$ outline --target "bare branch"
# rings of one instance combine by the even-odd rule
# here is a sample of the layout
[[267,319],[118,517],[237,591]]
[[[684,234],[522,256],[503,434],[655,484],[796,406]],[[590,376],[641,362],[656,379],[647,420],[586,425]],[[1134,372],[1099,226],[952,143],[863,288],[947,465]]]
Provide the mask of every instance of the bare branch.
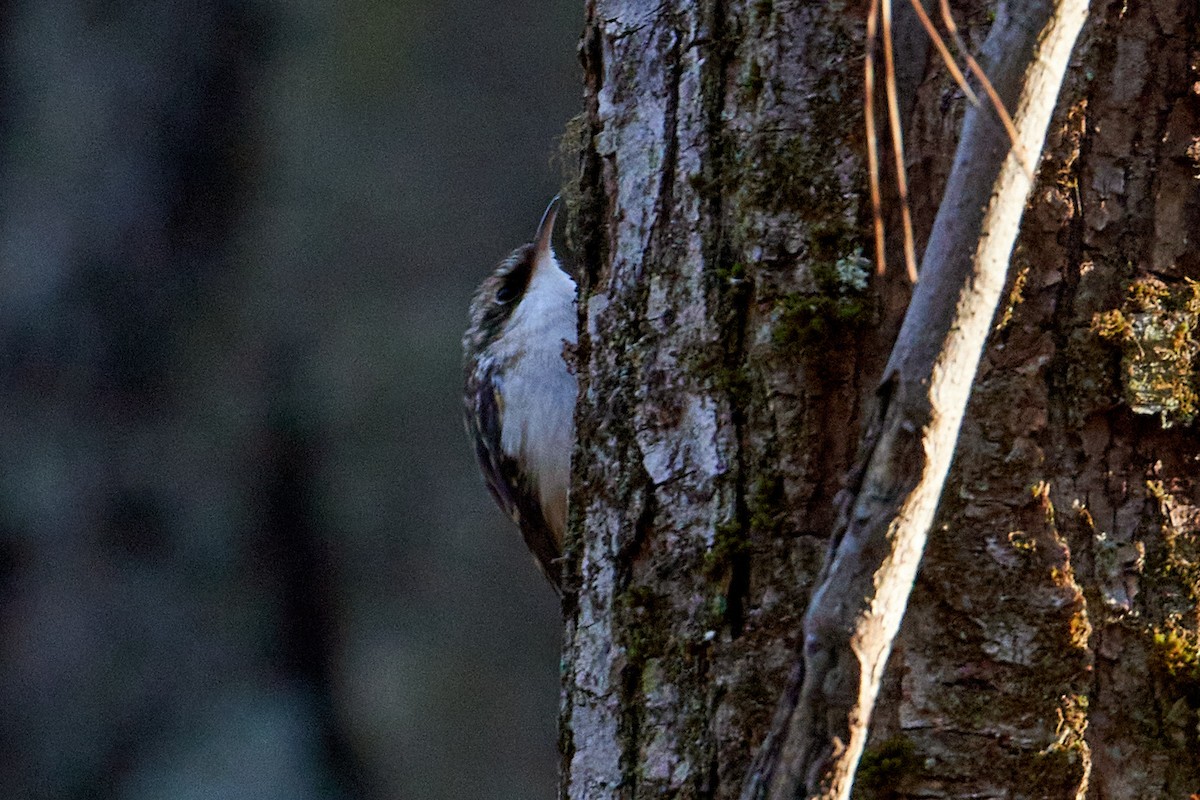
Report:
[[1032,181],[1017,152],[1040,153],[1070,53],[1087,12],[1087,0],[1026,0],[1002,5],[984,48],[993,65],[996,107],[1014,108],[1015,142],[979,108],[968,109],[949,181],[923,259],[921,276],[878,391],[879,402],[843,500],[841,516],[805,620],[800,691],[784,698],[770,742],[773,754],[760,755],[745,783],[742,798],[843,800],[848,797],[887,657],[900,625],[948,469],[978,362],[1003,288],[1007,266]]

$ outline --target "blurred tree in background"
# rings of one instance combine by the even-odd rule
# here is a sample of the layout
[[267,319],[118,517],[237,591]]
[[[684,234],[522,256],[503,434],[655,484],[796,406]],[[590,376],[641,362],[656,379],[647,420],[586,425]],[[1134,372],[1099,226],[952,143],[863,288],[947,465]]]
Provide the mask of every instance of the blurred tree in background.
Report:
[[479,482],[459,420],[459,340],[470,290],[498,258],[529,235],[557,182],[549,157],[562,124],[580,107],[575,44],[582,17],[578,3],[243,2],[208,0],[190,4],[0,1],[0,636],[0,795],[6,798],[526,798],[553,795],[558,635],[555,601]]

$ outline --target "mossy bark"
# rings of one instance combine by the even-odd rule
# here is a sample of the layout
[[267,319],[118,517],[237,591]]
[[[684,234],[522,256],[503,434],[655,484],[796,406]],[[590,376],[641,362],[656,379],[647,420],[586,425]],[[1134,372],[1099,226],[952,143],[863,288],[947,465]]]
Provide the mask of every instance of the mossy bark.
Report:
[[[588,85],[581,183],[573,192],[574,238],[582,257],[579,432],[572,503],[563,708],[563,790],[565,797],[734,797],[788,675],[808,594],[833,524],[833,497],[858,440],[858,426],[907,296],[896,277],[868,279],[863,254],[870,252],[860,109],[862,8],[853,3],[759,2],[589,3],[582,53]],[[989,342],[926,559],[877,710],[863,797],[1177,797],[1200,791],[1197,632],[1200,439],[1191,424],[1133,412],[1123,386],[1122,347],[1095,331],[1094,315],[1125,307],[1129,285],[1152,274],[1176,291],[1200,275],[1200,261],[1186,238],[1199,220],[1198,11],[1189,0],[1136,5],[1095,3],[1054,121],[1012,270],[1010,299]],[[900,56],[918,245],[928,233],[953,152],[964,100],[914,37]],[[987,35],[993,3],[954,4],[969,43]]]

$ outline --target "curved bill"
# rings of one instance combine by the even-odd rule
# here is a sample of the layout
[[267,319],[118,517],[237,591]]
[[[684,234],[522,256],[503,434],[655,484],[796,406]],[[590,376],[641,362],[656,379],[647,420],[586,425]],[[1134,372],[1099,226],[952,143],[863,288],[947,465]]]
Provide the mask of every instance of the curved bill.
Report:
[[534,240],[538,252],[550,252],[553,230],[560,202],[560,196],[556,195],[549,203],[543,215]]

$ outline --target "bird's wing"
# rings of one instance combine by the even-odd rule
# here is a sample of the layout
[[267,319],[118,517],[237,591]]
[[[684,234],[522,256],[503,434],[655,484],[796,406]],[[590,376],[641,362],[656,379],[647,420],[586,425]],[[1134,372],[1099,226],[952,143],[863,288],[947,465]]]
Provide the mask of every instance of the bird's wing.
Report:
[[529,549],[556,590],[560,590],[560,548],[556,537],[543,515],[536,487],[521,477],[518,462],[501,449],[499,436],[491,437],[483,435],[483,431],[500,432],[503,422],[503,387],[495,368],[485,368],[467,379],[467,404],[465,417],[468,431],[476,446],[476,455],[489,490],[502,510],[516,522]]

